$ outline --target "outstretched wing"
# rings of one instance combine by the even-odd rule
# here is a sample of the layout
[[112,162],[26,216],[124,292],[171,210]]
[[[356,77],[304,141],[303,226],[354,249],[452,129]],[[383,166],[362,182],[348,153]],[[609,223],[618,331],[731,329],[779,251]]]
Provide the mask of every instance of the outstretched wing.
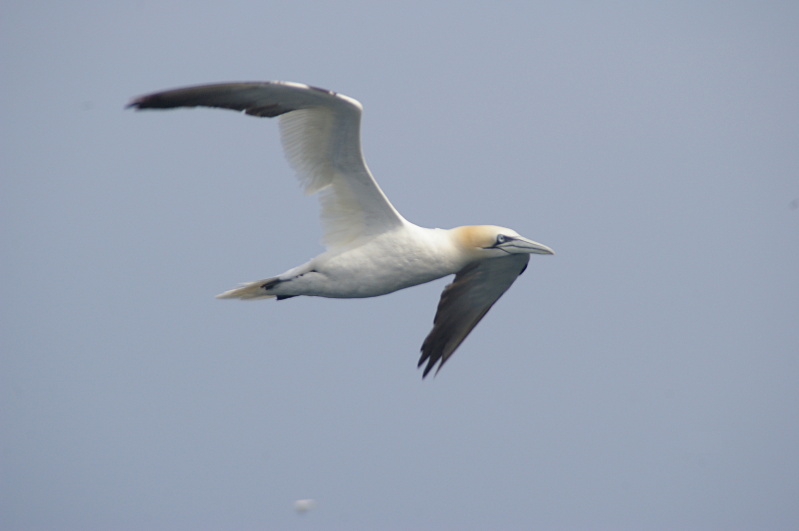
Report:
[[385,232],[403,224],[404,220],[388,200],[372,176],[362,156],[360,137],[361,104],[352,98],[330,91],[301,84],[285,82],[253,82],[204,85],[166,91],[140,97],[132,101],[130,106],[139,109],[160,109],[203,106],[237,110],[256,117],[279,117],[284,150],[308,194],[319,193],[322,209],[321,214],[324,233],[323,240],[328,248],[342,247],[359,238]]
[[421,350],[422,354],[418,364],[419,368],[427,361],[423,374],[424,378],[440,362],[437,372],[494,304],[526,268],[529,258],[529,254],[516,254],[505,257],[487,259],[470,263],[457,273],[453,282],[445,287],[438,306],[433,328],[425,340]]

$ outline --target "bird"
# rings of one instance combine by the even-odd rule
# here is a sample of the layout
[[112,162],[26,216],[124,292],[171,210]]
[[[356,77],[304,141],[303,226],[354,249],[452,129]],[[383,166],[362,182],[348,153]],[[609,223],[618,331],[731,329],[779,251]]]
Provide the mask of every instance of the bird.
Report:
[[307,194],[316,194],[320,202],[324,252],[307,262],[276,276],[244,284],[216,296],[222,299],[275,299],[279,301],[299,296],[338,298],[362,298],[379,296],[455,274],[454,280],[445,287],[440,297],[431,330],[423,342],[417,368],[423,367],[423,379],[436,367],[436,374],[495,303],[525,270],[531,254],[553,255],[553,249],[520,235],[514,230],[494,225],[459,226],[451,229],[425,228],[409,222],[395,209],[370,172],[362,154],[360,128],[363,107],[357,100],[336,92],[304,84],[281,81],[204,84],[158,92],[134,98],[127,107],[137,110],[206,107],[234,110],[256,117],[278,118],[284,153]]

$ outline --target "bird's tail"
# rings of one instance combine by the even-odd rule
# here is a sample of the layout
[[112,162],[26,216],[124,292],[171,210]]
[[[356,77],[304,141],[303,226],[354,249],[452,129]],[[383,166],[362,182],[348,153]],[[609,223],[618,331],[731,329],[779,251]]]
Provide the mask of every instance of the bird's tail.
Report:
[[244,283],[240,287],[221,293],[215,297],[219,299],[231,299],[252,300],[277,297],[276,295],[269,293],[269,289],[282,281],[276,277],[273,278]]

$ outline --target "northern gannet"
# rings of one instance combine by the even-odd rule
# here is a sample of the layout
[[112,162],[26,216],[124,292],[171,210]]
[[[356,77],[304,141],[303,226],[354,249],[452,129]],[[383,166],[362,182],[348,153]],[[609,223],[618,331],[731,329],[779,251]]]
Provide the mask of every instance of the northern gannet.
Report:
[[257,117],[278,117],[284,151],[308,194],[319,193],[325,252],[305,263],[277,276],[245,284],[221,294],[217,298],[257,299],[274,298],[281,300],[301,295],[337,298],[354,298],[378,296],[454,274],[454,281],[445,287],[439,302],[432,330],[423,342],[418,368],[425,364],[423,378],[438,364],[437,372],[492,306],[526,268],[530,254],[555,254],[549,247],[523,237],[513,230],[493,225],[462,226],[451,229],[423,228],[405,220],[388,200],[369,171],[362,155],[360,139],[361,104],[357,100],[328,90],[292,82],[250,82],[202,85],[159,92],[134,99],[129,106],[138,109],[162,109],[199,106],[232,109]]

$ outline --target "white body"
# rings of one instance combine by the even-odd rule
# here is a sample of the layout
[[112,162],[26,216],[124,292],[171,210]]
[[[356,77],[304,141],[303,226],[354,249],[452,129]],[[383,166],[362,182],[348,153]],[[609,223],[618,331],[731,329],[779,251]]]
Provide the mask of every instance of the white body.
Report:
[[456,273],[465,265],[465,258],[452,242],[448,231],[440,229],[428,229],[408,223],[404,227],[370,238],[363,244],[356,242],[342,249],[329,250],[306,263],[281,274],[277,278],[291,281],[278,284],[270,292],[275,295],[286,296],[307,295],[337,298],[355,298],[379,296]]

